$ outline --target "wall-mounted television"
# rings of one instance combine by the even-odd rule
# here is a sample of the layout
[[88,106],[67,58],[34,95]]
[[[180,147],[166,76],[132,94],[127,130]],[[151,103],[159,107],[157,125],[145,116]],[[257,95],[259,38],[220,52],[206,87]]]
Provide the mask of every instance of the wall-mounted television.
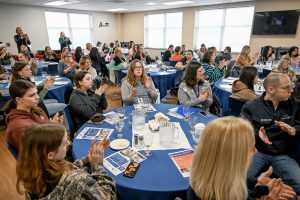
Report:
[[296,34],[299,17],[299,10],[288,10],[284,11],[280,11],[260,12],[256,12],[254,17],[254,21],[252,31],[252,35],[289,35]]

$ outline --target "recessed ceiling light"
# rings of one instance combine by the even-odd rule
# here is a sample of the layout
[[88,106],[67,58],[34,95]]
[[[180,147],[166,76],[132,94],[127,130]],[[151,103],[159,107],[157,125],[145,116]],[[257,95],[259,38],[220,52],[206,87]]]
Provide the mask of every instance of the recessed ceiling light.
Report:
[[110,9],[105,11],[108,11],[113,12],[122,11],[129,10],[127,9],[121,8],[117,8],[115,9]]
[[156,5],[158,3],[154,2],[148,2],[144,4],[152,6],[150,5]]
[[186,4],[195,3],[192,1],[187,0],[183,1],[177,1],[162,3],[165,5],[177,5]]
[[75,2],[58,1],[54,1],[52,2],[46,3],[43,5],[54,6],[58,6],[70,4]]

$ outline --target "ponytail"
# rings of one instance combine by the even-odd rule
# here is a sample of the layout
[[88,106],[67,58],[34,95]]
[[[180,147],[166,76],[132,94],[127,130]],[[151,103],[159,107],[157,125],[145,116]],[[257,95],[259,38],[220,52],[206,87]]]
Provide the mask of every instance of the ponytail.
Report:
[[14,100],[12,99],[10,99],[5,105],[3,109],[3,110],[5,114],[9,114],[9,113],[12,109],[16,109],[16,104]]

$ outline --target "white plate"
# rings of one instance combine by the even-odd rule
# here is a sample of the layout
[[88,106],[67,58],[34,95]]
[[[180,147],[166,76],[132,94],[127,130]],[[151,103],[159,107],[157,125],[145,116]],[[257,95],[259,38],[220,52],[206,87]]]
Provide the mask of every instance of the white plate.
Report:
[[110,142],[110,147],[115,150],[118,150],[127,149],[125,148],[129,147],[130,143],[128,140],[124,139],[115,139],[117,140],[112,140],[114,141]]

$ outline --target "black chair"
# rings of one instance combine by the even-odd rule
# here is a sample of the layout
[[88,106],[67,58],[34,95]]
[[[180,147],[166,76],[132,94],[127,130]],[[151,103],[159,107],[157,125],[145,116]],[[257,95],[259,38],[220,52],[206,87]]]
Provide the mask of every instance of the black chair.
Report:
[[227,65],[228,69],[231,69],[235,64],[236,60],[230,60],[229,64]]
[[228,115],[235,116],[240,116],[240,113],[244,104],[247,102],[239,99],[234,98],[230,96],[228,102]]
[[51,76],[54,76],[59,75],[58,68],[58,64],[49,64],[48,67],[48,71]]
[[18,156],[18,151],[13,147],[9,144],[7,142],[7,147],[16,160],[17,160]]

